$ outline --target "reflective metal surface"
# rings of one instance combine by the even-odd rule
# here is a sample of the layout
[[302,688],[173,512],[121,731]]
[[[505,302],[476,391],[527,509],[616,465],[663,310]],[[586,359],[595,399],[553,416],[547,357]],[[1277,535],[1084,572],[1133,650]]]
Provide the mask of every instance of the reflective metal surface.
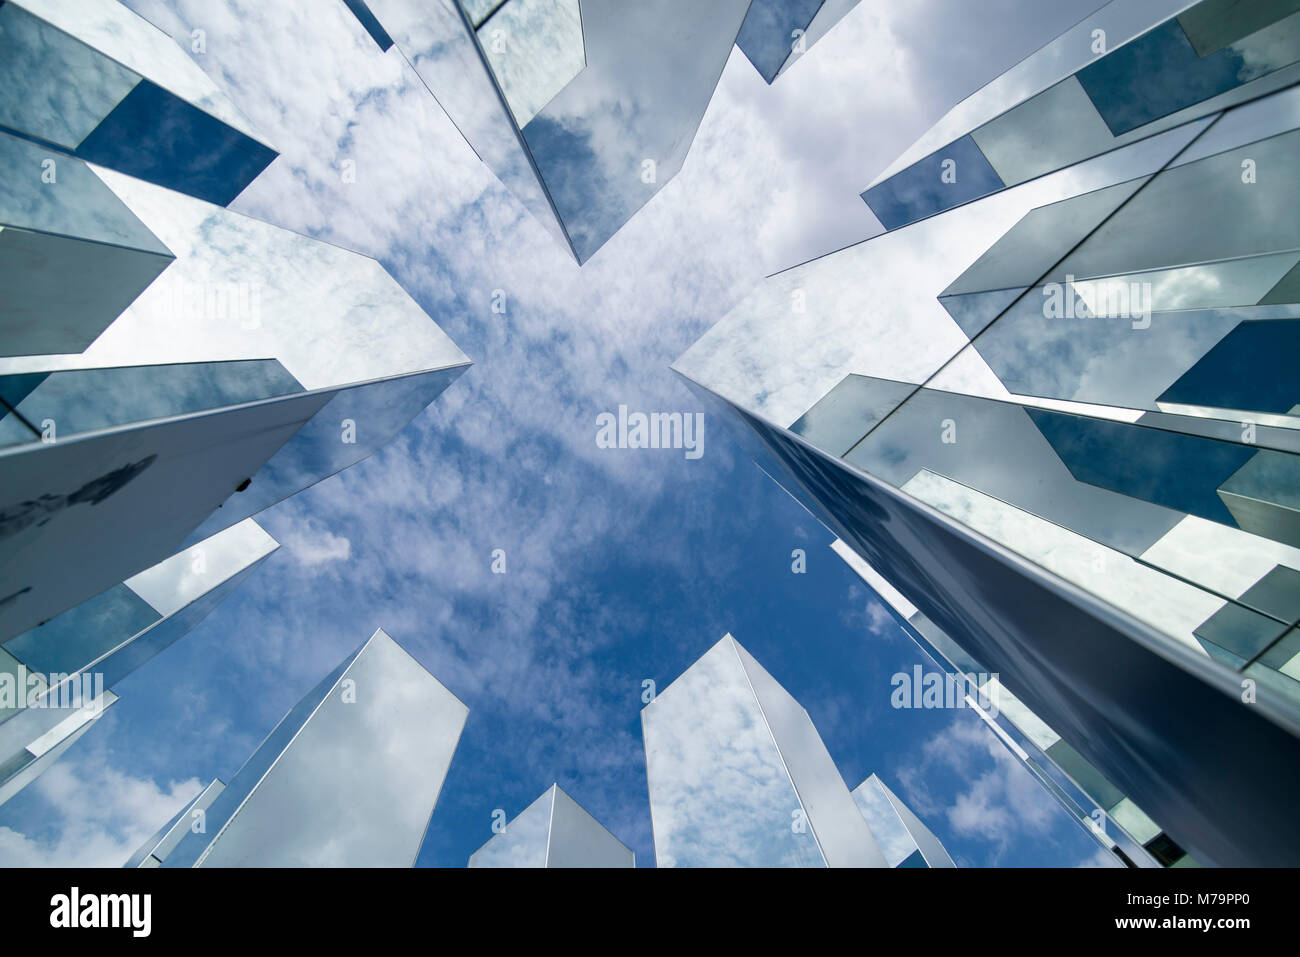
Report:
[[186,833],[162,866],[411,866],[417,854],[469,710],[381,629],[292,710],[227,785],[209,809],[207,834]]
[[641,711],[657,866],[748,866],[753,867],[886,866],[882,855],[807,714],[763,668],[728,634]]
[[630,850],[557,785],[553,785],[470,857],[468,867],[635,867],[635,856]]

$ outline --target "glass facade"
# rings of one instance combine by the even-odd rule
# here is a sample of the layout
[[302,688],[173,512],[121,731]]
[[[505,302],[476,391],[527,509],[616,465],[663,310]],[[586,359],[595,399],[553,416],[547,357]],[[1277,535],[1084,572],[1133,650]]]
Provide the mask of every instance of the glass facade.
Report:
[[11,0],[0,8],[0,127],[64,156],[73,156],[221,205],[229,204],[277,155],[221,91],[171,38],[115,0]]
[[279,547],[253,520],[245,520],[0,645],[1,681],[9,684],[15,698],[0,709],[0,804],[32,780],[80,736],[116,697],[110,689],[188,632]]
[[753,0],[739,33],[736,43],[767,83],[771,83],[788,69],[823,35],[858,4],[858,0]]
[[[1043,721],[1002,685],[983,663],[973,658],[844,542],[837,539],[832,548],[869,586],[923,651],[958,684],[966,705],[980,717],[1006,747],[1088,834],[1128,867],[1154,867],[1162,864],[1143,845],[1157,839],[1176,845],[1132,802]],[[1180,850],[1168,863],[1195,867],[1195,860]],[[1135,836],[1120,823],[1121,818],[1139,835]],[[854,795],[863,804],[862,786]],[[906,850],[906,845],[899,841],[896,850]],[[983,706],[995,701],[996,709]]]
[[[1300,77],[1300,6],[1292,2],[1205,0],[1179,12],[1182,3],[1116,0],[1083,20],[1078,26],[960,105],[861,195],[885,228],[891,230],[1211,114],[1215,114],[1294,84]],[[1169,17],[1153,26],[1141,18],[1153,14]]]
[[[1286,386],[1296,362],[1300,249],[1294,176],[1300,88],[1289,84],[1291,12],[1287,4],[1223,4],[1204,3],[1134,21],[1137,4],[1108,6],[968,102],[885,176],[873,202],[887,233],[770,277],[677,361],[675,369],[744,424],[739,432],[846,545],[915,609],[923,644],[950,644],[938,658],[979,662],[1055,739],[1027,753],[1088,819],[1099,808],[1133,863],[1295,863],[1286,795],[1239,790],[1225,775],[1259,776],[1262,764],[1284,768],[1300,747],[1300,663],[1295,636],[1300,602],[1300,407]],[[1082,130],[1073,95],[1035,101],[1022,91],[1054,89],[1063,70],[1107,136],[1085,149],[1034,127],[1012,151],[1028,169],[1010,170],[980,132],[1032,103],[1042,121]],[[1110,23],[1111,53],[1073,60],[1093,24]],[[1209,740],[1239,742],[1234,755],[1210,753]],[[957,158],[956,183],[942,182],[942,159]]]
[[955,863],[939,841],[920,820],[874,773],[861,783],[852,793],[854,799],[881,847],[887,864],[892,867],[956,867]]
[[468,867],[635,867],[635,854],[621,842],[557,785],[553,786],[506,825],[469,858]]
[[503,3],[449,0],[368,0],[368,7],[480,157],[535,218],[571,250],[579,263],[585,262],[680,169],[751,3],[746,0],[716,0],[705,15],[689,0],[655,0],[631,5],[614,0],[507,0]]
[[887,867],[883,854],[805,710],[728,634],[641,711],[657,867]]
[[292,709],[207,807],[203,831],[188,829],[160,860],[165,867],[238,866],[396,867],[413,865],[468,715],[468,709],[389,636],[379,629]]
[[[0,201],[0,278],[14,287],[16,308],[0,318],[0,641],[15,636],[106,590],[187,544],[193,544],[367,457],[388,441],[468,367],[468,359],[376,260],[263,223],[177,191],[69,157],[58,159],[56,184],[41,182],[41,146],[0,132],[0,156],[9,155],[15,188]],[[68,575],[66,557],[73,541],[78,548],[77,575]]]

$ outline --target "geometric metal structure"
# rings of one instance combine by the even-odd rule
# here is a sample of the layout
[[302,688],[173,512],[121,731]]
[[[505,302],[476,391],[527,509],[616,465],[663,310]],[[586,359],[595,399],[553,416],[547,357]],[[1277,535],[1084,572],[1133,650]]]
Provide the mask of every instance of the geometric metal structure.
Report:
[[[133,245],[150,263],[142,274],[123,269],[107,287],[96,278],[85,290],[99,313],[89,346],[77,342],[71,354],[24,354],[7,346],[22,337],[0,336],[0,640],[25,631],[172,554],[363,459],[390,439],[469,366],[466,357],[376,261],[71,157],[57,160],[57,182],[41,183],[41,147],[0,133],[0,163],[12,188],[0,198],[0,222],[11,222],[5,207],[20,210],[25,226],[69,234],[90,221],[120,255],[133,255],[115,244]],[[8,274],[0,240],[0,278],[7,277],[4,293],[26,308],[36,330],[58,303],[29,300],[67,285],[65,270],[78,258],[39,258]],[[125,281],[133,284],[115,299],[107,290]]]
[[635,867],[635,855],[557,785],[553,785],[469,857],[468,867]]
[[[1130,799],[1001,684],[999,678],[968,654],[843,542],[837,539],[831,547],[893,614],[903,629],[954,681],[968,707],[985,722],[1003,744],[1091,837],[1129,867],[1196,866],[1195,862]],[[997,704],[995,708],[985,707],[980,702]]]
[[[1300,9],[1288,0],[1200,0],[1113,0],[959,104],[873,181],[862,197],[887,229],[893,229],[1290,86],[1300,79]],[[944,161],[956,163],[955,177],[941,178]]]
[[731,867],[884,867],[889,865],[805,710],[728,634],[641,710],[657,865]]
[[858,0],[753,0],[735,43],[769,85],[780,76],[823,36],[857,5]]
[[750,5],[749,0],[716,0],[704,16],[692,0],[649,0],[634,5],[612,0],[349,0],[348,5],[383,49],[375,28],[392,40],[482,160],[531,214],[583,264],[680,169]]
[[915,815],[874,773],[861,783],[853,792],[853,797],[879,842],[889,864],[894,867],[955,867],[956,865],[938,840]]
[[91,726],[118,697],[111,688],[190,631],[279,547],[251,518],[222,531],[28,631],[7,640],[0,647],[0,804],[31,782]]
[[[208,789],[198,800],[210,799],[201,816],[192,815],[193,804],[131,859],[138,865],[151,856],[165,867],[224,866],[396,867],[414,864],[469,710],[382,630],[378,630],[287,714],[237,773],[222,787]],[[177,827],[180,840],[167,840]]]
[[[1068,74],[1088,100],[1029,99],[1038,113],[1014,105],[1033,84],[1021,68],[955,116],[1007,115],[1029,178],[1012,177],[985,139],[976,140],[998,183],[944,124],[933,163],[906,162],[869,200],[888,232],[770,277],[673,365],[726,417],[774,475],[872,570],[1057,737],[1062,773],[1079,785],[1092,768],[1091,799],[1113,824],[1133,805],[1131,837],[1159,863],[1278,864],[1300,862],[1300,838],[1291,823],[1300,785],[1288,771],[1300,757],[1300,406],[1290,384],[1300,351],[1300,192],[1292,173],[1299,139],[1300,88],[1292,84],[1300,15],[1287,4],[1207,2],[1179,11],[1167,3],[1111,5],[1097,15],[1111,27],[1108,51]],[[1027,62],[1050,73],[1077,52],[1071,41]],[[1110,132],[1084,135],[1083,106]],[[1136,91],[1128,117],[1118,94],[1130,81]],[[1068,36],[1088,40],[1089,18]]]
[[171,38],[116,0],[81,0],[77,5],[57,0],[9,0],[0,10],[0,129],[39,144],[49,157],[74,157],[221,205],[227,205],[278,155],[220,89]]

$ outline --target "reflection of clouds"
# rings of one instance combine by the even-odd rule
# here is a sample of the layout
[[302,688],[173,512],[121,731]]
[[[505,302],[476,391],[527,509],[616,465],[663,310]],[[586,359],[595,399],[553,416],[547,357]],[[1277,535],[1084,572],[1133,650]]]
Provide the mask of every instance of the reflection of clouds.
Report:
[[1224,604],[1224,600],[1132,560],[1129,556],[937,474],[920,470],[901,490],[928,504],[1174,638],[1200,654],[1206,653],[1192,632]]
[[1278,564],[1300,570],[1300,549],[1215,522],[1189,515],[1140,556],[1144,560],[1232,597],[1239,597]]
[[[680,169],[728,56],[749,3],[745,0],[717,0],[703,17],[693,0],[649,0],[631,5],[615,0],[586,0],[581,7],[587,66],[538,113],[524,133],[539,170],[574,241],[580,261],[585,261],[637,210]],[[654,161],[657,181],[649,185],[641,179],[643,160]]]
[[0,84],[6,92],[0,108],[0,121],[6,126],[28,133],[73,150],[137,83],[140,77],[112,60],[88,48],[13,4],[0,11],[0,33],[5,53],[0,59]]
[[977,340],[976,347],[1002,382],[1013,393],[1155,411],[1157,398],[1237,324],[1242,316],[1226,310],[1152,316],[1150,327],[1135,331],[1130,323],[1081,318],[1049,318],[1043,315],[1041,291],[1032,290]]
[[1300,13],[1293,14],[1259,31],[1226,47],[1241,60],[1236,77],[1239,83],[1248,82],[1295,62],[1300,56]]
[[355,682],[355,703],[344,701],[342,681],[336,685],[217,838],[203,862],[209,866],[408,866],[413,862],[467,716],[467,708],[388,636],[379,631],[343,676]]
[[[1045,177],[848,248],[770,277],[682,355],[673,367],[734,402],[782,426],[788,426],[849,373],[915,383],[923,382],[970,341],[936,297],[1032,208],[1114,182],[1115,173],[1163,163],[1178,143],[1172,138],[1155,147],[1142,143],[1080,166]],[[803,290],[803,312],[795,308],[795,292]]]
[[[607,543],[628,530],[628,502],[673,503],[687,476],[636,456],[602,455],[591,440],[590,413],[626,400],[641,408],[679,408],[692,398],[663,368],[770,271],[857,239],[876,228],[864,203],[845,201],[917,131],[991,71],[993,50],[1009,63],[1033,45],[1025,32],[1037,13],[1019,0],[973,6],[959,1],[860,6],[771,88],[735,50],[682,171],[581,270],[477,158],[397,51],[382,54],[342,4],[301,5],[237,0],[130,0],[129,5],[184,40],[194,24],[209,30],[208,53],[196,58],[283,153],[233,204],[240,211],[378,257],[467,352],[493,360],[472,371],[378,456],[280,506],[266,521],[275,534],[310,515],[328,515],[328,528],[353,543],[348,568],[280,560],[248,582],[210,625],[222,637],[203,682],[158,698],[175,740],[151,740],[152,723],[140,720],[116,741],[123,759],[169,768],[199,753],[224,763],[199,769],[206,775],[235,768],[298,696],[286,683],[309,687],[357,645],[358,613],[419,640],[418,653],[439,678],[475,705],[476,725],[491,714],[495,760],[460,767],[453,780],[470,795],[495,789],[509,773],[548,783],[561,766],[583,781],[582,801],[645,855],[651,849],[640,734],[608,720],[627,706],[627,675],[600,653],[616,646],[614,635],[654,626],[644,604],[592,589],[593,576],[608,562]],[[441,806],[425,856],[459,865],[483,838],[440,835]],[[675,536],[646,536],[641,556],[671,574],[690,566]],[[707,580],[722,595],[745,561],[728,553],[711,558]],[[936,14],[979,55],[964,71],[935,25]],[[508,588],[486,571],[484,544],[508,549]],[[495,287],[509,292],[509,316],[492,315],[486,303]],[[43,827],[38,810],[8,818],[17,829]],[[357,182],[340,183],[339,161],[356,159]],[[732,453],[720,442],[710,447],[724,476]],[[445,4],[408,0],[426,19]],[[489,803],[473,806],[471,827],[483,827]],[[563,460],[564,481],[538,481]],[[530,728],[526,746],[510,744],[521,725]],[[498,129],[509,124],[489,90]],[[690,509],[711,509],[702,489]],[[199,640],[182,653],[208,654]],[[152,813],[149,832],[168,816]]]
[[[139,361],[197,361],[224,358],[276,357],[308,390],[464,362],[464,355],[375,260],[101,169],[100,175],[177,255],[177,261],[84,353],[84,360],[113,364],[129,356]],[[241,283],[259,291],[259,324],[249,330],[239,317],[205,314],[186,323],[183,339],[175,321],[176,283],[239,287]]]
[[517,124],[522,128],[585,66],[583,31],[578,0],[511,0],[501,7],[479,34],[479,42],[513,113]]
[[890,867],[895,867],[917,849],[917,845],[891,806],[887,797],[879,787],[878,779],[873,775],[861,783],[851,794],[867,822]]
[[491,868],[509,867],[514,868],[540,868],[546,865],[548,844],[555,789],[551,787],[512,820],[508,821],[505,830],[493,836],[470,857],[468,866]]
[[1100,29],[1105,32],[1107,49],[1112,49],[1186,6],[1186,0],[1113,0],[1105,6],[1086,17],[1014,66],[974,92],[955,107],[921,137],[872,182],[873,186],[986,123],[1022,101],[1042,91],[1085,65],[1094,58],[1091,48],[1093,30]]
[[277,543],[253,520],[247,519],[126,580],[125,584],[148,603],[164,617],[173,614],[223,581],[275,550]]
[[553,785],[506,826],[505,830],[495,835],[470,857],[469,867],[634,867],[633,853],[557,785]]
[[658,696],[642,713],[657,862],[659,866],[822,866],[810,826],[801,834],[792,833],[793,812],[801,807],[729,635],[712,648]]
[[263,139],[227,96],[187,55],[169,36],[132,12],[117,0],[23,0],[22,6],[43,19],[85,42],[125,66],[202,109],[229,125],[255,139]]
[[[57,166],[57,190],[41,182],[38,176],[14,177],[0,195],[0,223],[70,236],[167,255],[169,251],[144,226],[117,196],[81,161],[71,158],[61,158]],[[0,132],[0,163],[4,168],[41,170],[47,152],[43,147]]]
[[120,867],[140,844],[147,840],[162,821],[166,821],[190,801],[203,787],[197,778],[159,782],[150,778],[129,775],[110,766],[107,752],[98,748],[89,750],[84,740],[77,760],[54,764],[27,789],[43,798],[46,815],[43,829],[30,829],[26,835],[8,827],[0,827],[0,863],[7,867]]

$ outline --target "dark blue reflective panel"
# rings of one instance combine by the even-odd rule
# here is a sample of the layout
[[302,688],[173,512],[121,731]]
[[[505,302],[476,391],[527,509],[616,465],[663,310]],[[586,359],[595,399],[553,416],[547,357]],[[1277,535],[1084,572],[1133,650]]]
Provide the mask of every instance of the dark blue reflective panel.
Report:
[[736,44],[767,82],[771,83],[791,54],[794,41],[792,35],[795,30],[806,30],[824,0],[753,0],[739,33]]
[[12,407],[16,407],[47,377],[48,373],[28,373],[14,375],[0,376],[0,402]]
[[232,200],[276,158],[275,151],[247,136],[148,80],[142,80],[80,144],[74,155],[92,162],[224,207]]
[[861,194],[864,200],[885,228],[891,230],[942,211],[950,209],[1003,188],[1004,184],[969,134]]
[[345,0],[343,1],[383,52],[389,50],[393,44],[393,40],[384,29],[375,16],[363,0]]
[[1117,136],[1300,60],[1300,44],[1296,33],[1287,22],[1268,29],[1276,35],[1273,43],[1265,43],[1262,51],[1226,47],[1200,58],[1177,20],[1170,20],[1081,69],[1076,76],[1113,134]]
[[1116,422],[1039,409],[1026,410],[1075,478],[1084,482],[1234,527],[1236,523],[1216,492],[1220,486],[1258,452],[1255,448]]
[[929,866],[925,861],[920,851],[917,849],[895,867],[900,868],[928,868]]
[[74,673],[159,620],[158,612],[125,585],[119,585],[74,607],[39,626],[6,641],[4,648],[33,670],[43,673]]
[[629,184],[641,183],[632,170],[628,170],[627,182],[607,176],[590,129],[567,124],[540,113],[524,127],[522,134],[541,174],[547,191],[559,215],[579,263],[585,263],[655,192],[656,186],[646,183],[629,195]]
[[[57,437],[230,406],[305,391],[276,359],[219,362],[72,370],[51,372],[15,406],[17,413],[36,426],[48,419],[54,423]],[[13,392],[28,386],[30,375],[0,377],[0,394],[6,394],[7,381],[14,377]]]
[[1160,402],[1205,406],[1227,409],[1285,414],[1300,403],[1300,384],[1296,383],[1295,372],[1300,366],[1300,319],[1244,321],[1230,332],[1160,396]]

